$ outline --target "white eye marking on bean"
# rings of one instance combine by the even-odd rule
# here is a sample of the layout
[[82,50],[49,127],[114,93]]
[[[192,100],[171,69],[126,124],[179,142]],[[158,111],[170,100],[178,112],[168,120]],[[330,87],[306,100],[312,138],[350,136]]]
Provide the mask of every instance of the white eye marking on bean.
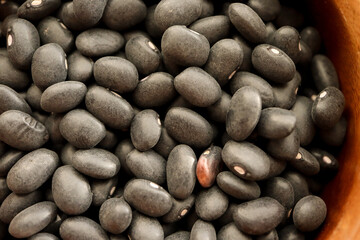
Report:
[[32,6],[37,6],[41,4],[42,2],[42,0],[33,0],[31,3]]
[[131,237],[129,233],[128,235],[128,239],[131,240]]
[[201,35],[199,33],[193,30],[189,29],[189,31],[195,33],[193,34]]
[[287,217],[290,218],[292,210],[291,208],[288,212],[288,213]]
[[296,157],[297,160],[300,160],[302,157],[301,153],[299,152]]
[[274,48],[270,48],[270,51],[275,54],[279,55],[280,53],[280,51]]
[[316,101],[315,100],[317,96],[316,95],[312,95],[311,98],[312,101]]
[[150,186],[157,189],[159,188],[159,185],[156,184],[152,182],[150,182]]
[[211,152],[208,150],[207,150],[203,153],[203,155],[207,155]]
[[303,51],[302,50],[301,46],[300,41],[298,47],[299,47],[299,51]]
[[321,93],[320,94],[320,98],[322,98],[326,96],[327,94],[327,92],[325,91]]
[[64,62],[65,66],[65,69],[68,70],[68,63],[66,58]]
[[67,27],[61,22],[59,23],[62,28],[67,29]]
[[298,86],[295,90],[295,95],[296,95],[298,91]]
[[239,166],[234,166],[234,170],[240,174],[243,175],[245,174],[245,169]]
[[325,163],[330,164],[332,163],[332,161],[329,157],[325,155],[326,156],[322,156],[324,157],[322,158]]
[[111,189],[109,194],[110,194],[111,197],[114,193],[116,188],[114,185]]
[[161,121],[159,117],[157,118],[157,122],[161,127]]
[[148,45],[152,50],[156,51],[157,49],[155,45],[150,41],[148,41]]
[[8,34],[7,43],[9,47],[11,46],[13,42],[13,38],[11,34]]
[[238,70],[234,70],[229,76],[228,78],[229,80],[234,76],[237,71]]
[[142,82],[148,79],[149,77],[150,76],[146,76],[146,77],[140,80],[140,82]]
[[[118,97],[122,98],[119,94],[113,91],[111,91],[111,93]],[[108,88],[108,90],[109,90],[109,89]]]
[[181,217],[185,216],[185,214],[189,211],[187,209],[183,209],[180,214]]

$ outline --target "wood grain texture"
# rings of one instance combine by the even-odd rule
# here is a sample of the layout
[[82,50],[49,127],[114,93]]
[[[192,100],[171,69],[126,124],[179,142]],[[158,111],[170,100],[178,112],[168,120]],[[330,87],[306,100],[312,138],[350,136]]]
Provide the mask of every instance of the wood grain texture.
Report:
[[346,108],[345,113],[348,120],[348,130],[345,145],[339,157],[340,167],[339,172],[336,177],[326,188],[323,195],[328,206],[328,216],[323,228],[318,236],[317,240],[337,240],[342,239],[351,240],[360,239],[360,145],[360,90],[360,49],[360,0],[313,0],[311,3],[312,12],[317,26],[324,40],[327,52],[330,58],[333,62],[338,72],[341,84],[341,88],[346,98]]

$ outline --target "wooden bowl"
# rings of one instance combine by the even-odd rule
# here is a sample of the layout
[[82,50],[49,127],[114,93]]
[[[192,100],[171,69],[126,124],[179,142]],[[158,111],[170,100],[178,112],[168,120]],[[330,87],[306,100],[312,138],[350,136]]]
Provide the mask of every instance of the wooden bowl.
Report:
[[345,96],[346,102],[346,107],[345,114],[348,120],[348,129],[345,144],[339,157],[340,167],[338,174],[332,182],[326,186],[323,196],[328,206],[328,215],[324,225],[317,239],[322,240],[351,240],[360,239],[360,133],[360,54],[360,0],[314,0],[310,2],[312,15],[315,20],[316,26],[319,30],[324,40],[327,53],[337,69],[341,84],[341,88]]

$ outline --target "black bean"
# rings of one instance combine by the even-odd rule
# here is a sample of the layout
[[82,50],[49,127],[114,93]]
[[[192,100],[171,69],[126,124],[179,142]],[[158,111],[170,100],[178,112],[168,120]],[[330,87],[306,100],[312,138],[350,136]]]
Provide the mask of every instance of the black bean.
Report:
[[195,197],[194,195],[190,195],[189,197],[183,200],[178,200],[174,198],[172,198],[172,207],[170,211],[162,217],[162,221],[166,223],[171,223],[176,222],[183,218],[187,215],[194,204],[195,202]]
[[325,203],[322,199],[318,197],[313,195],[309,195],[299,200],[295,206],[293,213],[293,220],[296,228],[303,232],[313,231],[317,228],[322,224],[326,217],[327,212],[327,208]]
[[161,122],[158,114],[154,110],[148,109],[137,113],[131,123],[130,132],[131,139],[133,144],[135,148],[141,151],[146,151],[150,149],[156,145],[159,140],[161,133]]
[[294,63],[290,57],[284,52],[280,49],[274,46],[267,44],[262,44],[257,46],[256,46],[252,53],[252,63],[255,69],[265,78],[274,82],[279,83],[284,83],[288,82],[293,79],[296,72],[296,68]]
[[213,145],[203,152],[199,158],[196,168],[196,175],[199,182],[202,187],[206,188],[212,186],[215,181],[216,177],[221,169],[222,165],[222,161],[221,154],[222,149],[219,147]]
[[156,4],[147,8],[147,13],[145,21],[145,28],[147,33],[152,37],[156,38],[160,38],[162,35],[162,31],[156,23],[154,15],[157,4]]
[[212,221],[219,218],[222,214],[223,215],[228,207],[229,200],[226,194],[225,194],[215,185],[211,187],[211,188],[200,191],[196,198],[195,205],[195,210],[198,216],[202,219],[206,221]]
[[139,81],[138,73],[134,64],[127,60],[119,57],[103,57],[96,61],[94,65],[94,76],[97,83],[102,86],[110,89],[120,93],[124,93],[133,91],[136,87]]
[[75,81],[86,82],[92,77],[93,73],[93,67],[94,63],[91,59],[84,56],[78,51],[74,51],[68,58],[68,78],[71,80]]
[[31,112],[32,112],[30,107],[24,99],[15,91],[11,88],[5,85],[1,84],[0,85],[0,114],[5,112],[9,110],[17,110],[21,111],[25,113],[31,114]]
[[236,226],[234,222],[233,222],[224,226],[218,231],[217,235],[217,239],[220,240],[251,240],[252,238],[239,230]]
[[196,106],[203,107],[207,107],[213,104],[220,99],[221,95],[221,87],[213,77],[206,72],[200,68],[196,67],[189,67],[175,77],[174,82],[175,89],[190,103]]
[[[190,29],[203,35],[207,38],[210,44],[211,45],[224,38],[225,38],[229,35],[231,23],[230,22],[229,17],[222,15],[219,15],[215,16],[210,16],[202,18],[196,21],[192,24],[190,25]],[[205,2],[207,1],[202,1]]]
[[180,107],[173,107],[167,112],[164,123],[166,129],[169,135],[179,142],[198,148],[203,148],[209,146],[212,141],[214,133],[212,128],[209,122],[198,113],[189,109]]
[[266,38],[266,28],[264,23],[260,17],[253,9],[246,5],[241,3],[234,3],[229,6],[228,12],[230,20],[235,27],[244,38],[253,43],[261,43],[265,42]]
[[89,208],[92,201],[92,195],[90,187],[88,180],[71,166],[70,165],[66,165],[58,168],[55,172],[52,179],[52,191],[53,197],[57,207],[62,211],[67,214],[73,215],[77,215],[83,213]]
[[336,147],[341,146],[344,141],[346,133],[347,127],[347,121],[345,117],[341,117],[339,121],[337,122],[333,128],[325,130],[321,129],[320,128],[319,134],[323,142],[330,146],[334,146]]
[[270,21],[275,20],[279,13],[280,13],[281,7],[279,0],[262,1],[260,0],[250,0],[248,3],[249,6],[261,17],[263,21]]
[[74,45],[74,38],[73,34],[61,21],[61,20],[54,17],[49,16],[40,21],[37,27],[39,33],[40,39],[42,44],[52,43],[56,43],[60,45],[66,53],[69,53],[72,49]]
[[261,116],[257,126],[257,133],[261,136],[266,138],[273,139],[283,138],[291,134],[291,132],[295,129],[296,119],[295,115],[291,111],[279,108],[266,108],[261,111]]
[[271,38],[272,34],[277,30],[273,23],[272,22],[268,22],[267,24],[266,22],[266,28],[267,36],[266,40],[267,38],[266,42],[268,43]]
[[264,197],[254,200],[250,201],[240,204],[236,209],[233,214],[234,221],[236,225],[242,232],[253,235],[261,235],[266,233],[274,229],[282,220],[285,213],[285,209],[279,202],[272,198],[268,197]]
[[100,225],[94,221],[86,217],[80,216],[76,216],[74,217],[70,217],[65,220],[61,225],[59,230],[61,238],[65,240],[74,240],[83,238],[84,239],[90,239],[105,240],[109,239],[107,235]]
[[300,141],[299,136],[296,129],[294,129],[289,135],[283,138],[277,139],[273,139],[269,141],[266,147],[268,153],[275,158],[281,160],[285,160],[290,161],[295,159],[299,151],[300,145]]
[[140,152],[136,148],[127,154],[126,159],[126,164],[128,168],[132,173],[136,177],[142,179],[146,179],[161,185],[165,183],[166,177],[165,179],[166,171],[166,160],[160,155],[154,151],[150,150],[144,152]]
[[74,5],[72,0],[71,2],[67,2],[62,5],[59,11],[59,18],[61,19],[65,26],[72,30],[77,31],[82,31],[90,27],[86,24],[80,22],[75,14],[74,9]]
[[253,87],[249,86],[245,86],[236,91],[234,95],[232,96],[229,109],[227,113],[226,120],[226,130],[230,137],[236,141],[240,141],[244,140],[249,137],[252,132],[256,126],[259,120],[261,114],[261,110],[262,106],[261,99],[259,92]]
[[[114,177],[109,179],[103,180],[94,180],[91,182],[92,200],[92,205],[98,207],[99,207],[108,199],[115,195],[116,187],[118,183],[118,177],[116,174]],[[123,193],[119,194],[122,195],[122,194]]]
[[19,7],[17,13],[18,17],[26,19],[30,21],[36,21],[41,19],[49,15],[59,8],[61,4],[61,0],[27,0]]
[[271,107],[274,106],[274,93],[273,93],[271,85],[269,83],[259,76],[249,72],[240,71],[236,73],[235,74],[230,81],[230,89],[232,94],[233,94],[239,89],[245,86],[251,86],[255,88],[259,91],[263,108]]
[[94,85],[89,88],[86,94],[85,100],[86,108],[96,117],[104,123],[113,128],[118,129],[125,130],[129,128],[132,120],[134,116],[134,111],[132,107],[126,100],[116,93],[112,91],[106,89],[103,87]]
[[297,93],[301,83],[301,76],[297,71],[294,77],[291,81],[290,81],[284,84],[274,84],[272,85],[274,94],[275,104],[273,104],[277,107],[283,108],[285,109],[289,109],[293,106],[296,101],[296,99]]
[[256,240],[279,240],[277,231],[275,230],[277,229],[274,229],[268,233],[261,235],[256,237]]
[[165,59],[168,58],[172,60],[174,64],[185,66],[201,66],[205,64],[208,58],[210,50],[210,45],[206,37],[192,30],[185,27],[186,26],[174,25],[176,26],[169,27],[164,33],[161,40],[161,45],[162,53]]
[[318,54],[313,57],[311,64],[311,70],[313,79],[316,87],[318,91],[321,91],[328,87],[332,87],[339,88],[339,82],[337,73],[335,68],[333,64],[330,59],[326,56],[321,54]]
[[119,143],[116,148],[114,154],[117,156],[120,161],[121,167],[121,169],[124,169],[126,173],[132,174],[128,166],[127,165],[126,160],[128,153],[130,153],[134,148],[134,147],[130,139],[125,139],[120,142]]
[[63,165],[69,165],[71,164],[71,160],[73,155],[77,150],[76,148],[69,143],[67,143],[62,149],[61,151],[60,158],[62,162]]
[[125,42],[123,36],[119,33],[115,31],[99,28],[94,28],[85,31],[79,34],[75,40],[75,44],[77,48],[84,56],[93,57],[100,57],[108,55],[113,54],[119,50],[124,46]]
[[37,234],[36,234],[32,236],[29,238],[27,239],[32,240],[59,240],[56,236],[50,233],[39,233]]
[[164,0],[159,3],[155,9],[154,16],[155,21],[157,25],[163,32],[170,27],[174,25],[184,25],[186,26],[190,24],[200,17],[202,10],[202,6],[200,1],[196,1],[186,0],[182,1],[170,0]]
[[30,81],[30,79],[27,73],[16,68],[15,67],[10,61],[8,57],[9,56],[1,55],[0,53],[0,65],[2,66],[0,70],[0,84],[2,84],[8,86],[13,89],[17,91],[25,89],[28,85]]
[[114,30],[121,31],[128,29],[136,25],[144,20],[146,16],[147,11],[146,6],[141,0],[109,0],[106,6],[104,11],[102,20],[105,24],[109,28]]
[[305,149],[300,147],[299,152],[294,160],[290,161],[290,164],[301,173],[305,175],[314,175],[318,174],[320,170],[320,166],[319,163],[315,157],[309,152]]
[[45,127],[46,127],[48,131],[50,136],[50,140],[55,144],[62,144],[64,141],[64,139],[61,134],[59,128],[60,123],[63,117],[63,115],[61,114],[52,114],[46,119],[45,123]]
[[224,91],[222,91],[222,94],[220,99],[212,105],[208,107],[207,108],[207,112],[209,116],[212,120],[217,122],[224,123],[226,122],[226,118],[227,112],[230,106],[231,98],[231,97],[229,94]]
[[216,240],[216,232],[214,227],[212,224],[212,223],[204,221],[200,219],[194,223],[194,224],[191,230],[190,236],[190,240],[201,240],[205,239],[210,240]]
[[222,158],[225,163],[230,170],[236,175],[241,178],[247,180],[261,180],[266,178],[269,172],[270,168],[270,163],[269,156],[259,148],[252,143],[244,142],[237,142],[230,140],[225,145],[222,151]]
[[282,174],[282,177],[290,182],[293,188],[294,192],[294,202],[295,204],[302,198],[308,195],[309,195],[309,189],[308,185],[304,176],[299,173],[294,171],[289,170]]
[[35,84],[33,84],[28,88],[25,99],[33,109],[40,110],[41,110],[41,106],[40,104],[42,92]]
[[319,163],[321,172],[328,176],[332,176],[335,172],[336,173],[339,167],[339,163],[338,161],[333,155],[326,151],[318,148],[314,148],[309,152],[315,156]]
[[270,168],[269,173],[267,177],[268,178],[274,177],[280,175],[285,169],[287,165],[287,161],[286,161],[275,159],[269,156],[270,162]]
[[301,39],[308,45],[312,52],[314,54],[318,53],[321,47],[321,38],[320,34],[317,29],[311,26],[308,26],[301,31],[300,36],[301,34]]
[[328,129],[333,128],[340,119],[344,110],[345,103],[345,99],[343,94],[338,88],[334,87],[327,87],[319,93],[314,102],[312,107],[311,114],[312,118],[314,122],[319,128],[324,129]]
[[220,189],[229,195],[238,199],[243,200],[252,200],[258,198],[260,195],[260,188],[258,184],[254,181],[251,181],[243,180],[235,175],[229,171],[223,171],[218,174],[216,178],[217,185],[218,185]]
[[128,203],[127,203],[121,198],[112,198],[105,201],[101,206],[99,213],[99,218],[101,226],[106,230],[114,234],[119,234],[123,232],[127,229],[131,222],[132,218],[132,212],[131,208]]
[[95,146],[105,137],[106,133],[105,127],[102,122],[101,122],[88,112],[84,110],[80,109],[76,109],[67,113],[63,118],[60,123],[59,129],[63,137],[69,142],[73,145],[78,148],[91,148]]
[[103,140],[100,142],[98,146],[101,148],[108,150],[111,150],[117,145],[118,141],[117,135],[112,131],[106,130],[106,134]]
[[155,218],[151,218],[143,215],[139,213],[135,212],[134,214],[133,212],[133,220],[129,228],[128,233],[128,237],[132,239],[133,240],[140,240],[144,239],[153,240],[163,240],[164,238],[164,232],[159,221]]
[[279,239],[282,240],[305,240],[305,235],[301,232],[298,229],[297,231],[296,227],[292,224],[282,228],[279,232]]
[[160,138],[158,142],[158,143],[152,148],[163,157],[167,159],[167,158],[172,150],[177,144],[175,140],[168,134],[166,128],[163,126],[162,125]]
[[252,68],[251,56],[252,54],[252,49],[245,39],[243,38],[239,35],[235,35],[234,37],[233,35],[233,39],[238,42],[238,43],[243,50],[244,55],[243,59],[243,63],[241,64],[240,69],[242,71],[250,71]]
[[74,12],[76,16],[80,23],[85,24],[90,27],[91,26],[95,25],[101,18],[103,14],[106,5],[108,1],[107,0],[103,0],[91,1],[91,2],[84,0],[74,0],[73,3],[74,8]]
[[165,240],[189,240],[190,238],[190,232],[184,231],[179,231],[177,232],[172,234],[166,237]]
[[299,54],[299,58],[297,64],[298,64],[300,69],[302,68],[300,67],[308,67],[310,65],[313,55],[312,51],[311,50],[307,44],[302,40],[300,40],[300,49],[301,49]]
[[211,48],[208,60],[203,69],[216,79],[221,86],[225,85],[233,76],[237,70],[241,65],[243,61],[244,54],[242,49],[236,41],[232,39],[222,39],[214,44]]
[[166,178],[168,190],[171,195],[176,198],[181,199],[185,199],[189,197],[193,191],[196,181],[196,166],[197,162],[195,153],[189,146],[181,144],[176,146],[170,153],[168,159],[166,167]]
[[262,195],[265,196],[270,197],[276,200],[285,207],[286,213],[287,214],[289,213],[295,204],[294,199],[295,199],[294,190],[290,182],[284,178],[280,177],[275,177],[268,180],[264,183]]

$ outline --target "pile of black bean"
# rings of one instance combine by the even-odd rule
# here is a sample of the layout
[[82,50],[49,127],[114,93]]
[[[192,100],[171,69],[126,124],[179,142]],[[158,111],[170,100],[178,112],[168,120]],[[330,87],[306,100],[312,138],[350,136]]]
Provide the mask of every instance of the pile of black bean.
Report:
[[326,218],[327,208],[323,200],[317,196],[337,172],[338,162],[335,157],[341,148],[346,132],[347,122],[343,115],[345,102],[334,66],[325,53],[319,33],[309,22],[309,16],[303,12],[303,1],[255,0],[232,2],[201,0],[171,0],[153,1],[131,0],[37,0],[15,1],[0,0],[1,32],[0,43],[0,239],[27,238],[33,240],[100,240],[107,239],[156,240],[160,239],[225,240],[297,240],[313,238]]

